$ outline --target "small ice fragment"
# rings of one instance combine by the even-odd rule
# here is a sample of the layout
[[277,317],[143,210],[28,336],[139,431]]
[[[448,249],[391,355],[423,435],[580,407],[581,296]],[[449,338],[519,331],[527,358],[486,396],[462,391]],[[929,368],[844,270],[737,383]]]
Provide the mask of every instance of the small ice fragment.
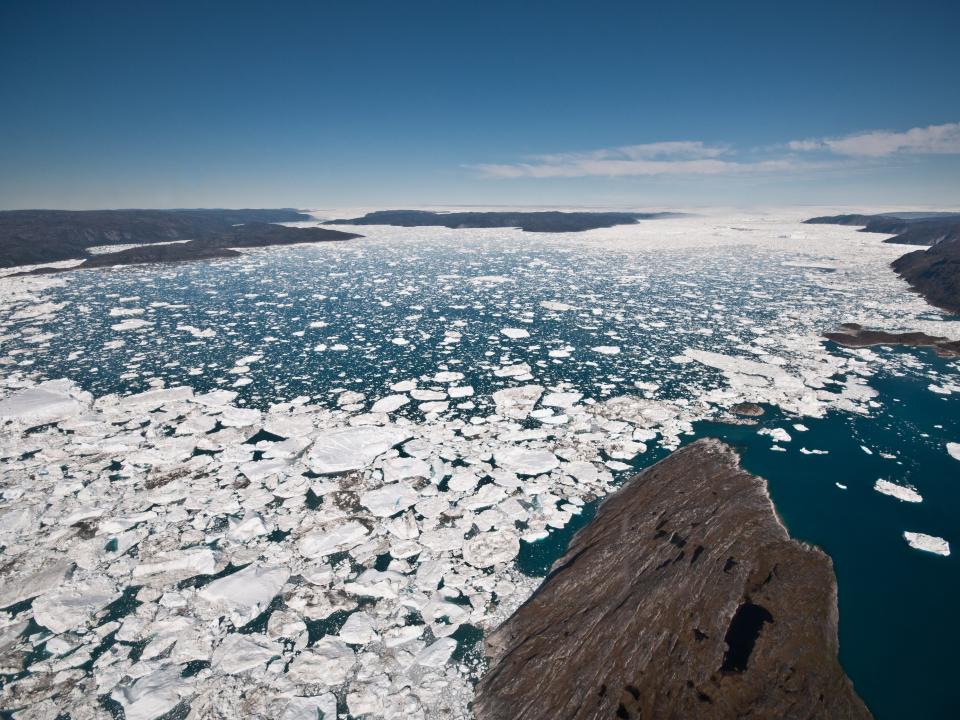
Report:
[[409,399],[406,395],[400,394],[395,394],[380,399],[375,402],[371,408],[371,413],[390,413],[409,403]]
[[948,541],[938,537],[920,533],[906,531],[902,534],[912,548],[929,552],[943,556],[950,556],[950,549]]
[[960,443],[955,443],[951,442],[946,444],[946,448],[949,455],[955,459],[960,461]]
[[758,435],[769,435],[774,442],[790,442],[792,439],[790,435],[782,428],[764,428],[758,431]]
[[883,479],[878,479],[875,483],[874,490],[906,502],[917,503],[922,502],[922,496],[913,488],[906,486],[902,486]]

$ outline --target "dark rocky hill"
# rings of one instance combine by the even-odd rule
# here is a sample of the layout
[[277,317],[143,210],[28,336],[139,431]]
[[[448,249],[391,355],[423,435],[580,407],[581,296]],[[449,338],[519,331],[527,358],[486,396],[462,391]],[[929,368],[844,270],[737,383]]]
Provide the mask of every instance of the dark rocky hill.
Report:
[[478,684],[474,710],[478,720],[639,719],[678,720],[754,718],[865,719],[871,716],[838,662],[837,587],[830,558],[819,550],[791,539],[775,514],[763,480],[740,469],[735,451],[717,440],[699,440],[643,471],[601,505],[594,520],[578,533],[537,592],[488,638],[489,669]]
[[91,246],[159,242],[200,238],[215,233],[230,232],[234,226],[244,223],[271,223],[307,220],[311,218],[292,209],[185,209],[181,210],[99,210],[89,211],[33,210],[0,211],[0,268],[87,257],[86,248]]
[[77,270],[136,264],[176,262],[239,257],[244,254],[233,248],[247,248],[348,240],[361,236],[324,228],[299,228],[256,222],[205,235],[199,239],[182,242],[155,243],[108,253],[92,255],[79,265],[68,268],[38,268],[21,274],[47,274]]
[[884,242],[932,246],[927,250],[918,250],[900,257],[891,264],[892,268],[931,304],[955,313],[960,313],[960,213],[944,213],[904,212],[878,215],[846,215],[815,217],[804,222],[814,224],[864,225],[863,232],[874,232],[896,235]]
[[892,268],[931,304],[955,313],[960,313],[960,236],[938,243],[925,250],[918,250],[902,256],[892,263]]
[[810,224],[835,224],[853,226],[863,226],[862,231],[895,235],[895,237],[883,241],[889,243],[923,245],[932,245],[945,240],[960,239],[960,213],[933,213],[905,212],[875,215],[865,215],[857,214],[815,217],[804,221]]
[[330,220],[326,224],[379,225],[389,225],[406,227],[433,226],[453,228],[489,228],[514,227],[531,232],[575,232],[635,223],[639,220],[678,216],[674,213],[592,212],[567,212],[555,211],[533,212],[439,212],[408,210],[387,210],[368,213],[360,218]]

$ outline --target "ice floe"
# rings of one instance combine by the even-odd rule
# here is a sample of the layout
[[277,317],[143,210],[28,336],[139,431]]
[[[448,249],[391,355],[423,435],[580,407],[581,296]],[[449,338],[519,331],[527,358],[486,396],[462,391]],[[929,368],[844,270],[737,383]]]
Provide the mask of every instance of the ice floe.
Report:
[[880,493],[894,497],[901,501],[913,503],[918,503],[922,502],[923,498],[914,488],[897,484],[883,479],[878,479],[874,485],[874,490]]
[[943,556],[950,556],[950,543],[942,538],[921,533],[916,532],[904,531],[903,536],[907,542],[912,548],[932,553]]

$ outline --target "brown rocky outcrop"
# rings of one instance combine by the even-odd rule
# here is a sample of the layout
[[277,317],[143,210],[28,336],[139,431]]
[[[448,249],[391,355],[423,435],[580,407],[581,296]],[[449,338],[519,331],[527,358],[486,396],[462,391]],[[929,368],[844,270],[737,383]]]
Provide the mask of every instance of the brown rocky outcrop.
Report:
[[722,442],[707,439],[693,443],[640,473],[602,504],[594,520],[579,532],[536,593],[486,641],[490,667],[478,686],[474,710],[478,720],[624,718],[652,720],[711,718],[870,718],[870,714],[837,661],[837,589],[830,558],[819,550],[791,539],[775,513],[763,479],[741,470],[736,453]]
[[945,337],[933,336],[920,332],[892,333],[880,330],[867,329],[856,323],[844,323],[838,331],[824,333],[824,337],[843,346],[856,348],[877,345],[902,345],[918,347],[931,347],[935,353],[943,357],[951,357],[960,356],[960,341],[952,340]]

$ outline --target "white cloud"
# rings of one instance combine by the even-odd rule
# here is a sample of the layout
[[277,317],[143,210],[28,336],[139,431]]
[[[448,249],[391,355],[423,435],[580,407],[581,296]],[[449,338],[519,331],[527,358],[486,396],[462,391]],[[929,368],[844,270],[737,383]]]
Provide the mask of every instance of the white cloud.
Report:
[[[798,172],[837,169],[850,169],[868,160],[906,154],[960,154],[960,122],[899,131],[869,131],[836,138],[815,138],[792,141],[784,145],[736,150],[729,145],[705,143],[701,141],[670,141],[605,148],[589,151],[537,155],[515,162],[467,166],[490,178],[551,178],[655,176],[708,176]],[[821,153],[817,162],[801,159],[803,153]],[[841,156],[831,159],[822,155]]]
[[721,145],[708,145],[699,141],[678,141],[634,145],[580,152],[533,156],[526,162],[473,165],[487,177],[516,178],[523,177],[544,178],[599,176],[614,177],[670,175],[714,175],[787,169],[794,161],[787,159],[768,160],[756,162],[741,162],[721,157],[731,153],[730,147]]
[[822,150],[845,156],[860,157],[885,157],[897,154],[960,154],[960,123],[950,123],[941,125],[913,128],[903,132],[881,131],[870,131],[837,138],[811,139],[789,142],[788,146],[791,150],[800,152]]

